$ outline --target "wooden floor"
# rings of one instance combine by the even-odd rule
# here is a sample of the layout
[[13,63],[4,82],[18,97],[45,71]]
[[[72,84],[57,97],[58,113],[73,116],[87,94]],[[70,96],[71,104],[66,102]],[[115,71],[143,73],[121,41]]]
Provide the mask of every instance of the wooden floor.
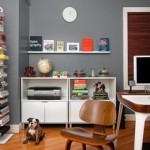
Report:
[[[31,141],[27,144],[22,144],[25,138],[25,130],[23,130],[19,133],[18,134],[14,134],[12,138],[5,144],[4,145],[0,145],[0,150],[12,150],[10,149],[17,150],[64,150],[65,144],[66,139],[60,136],[60,130],[66,126],[63,125],[45,125],[47,126],[42,126],[46,133],[46,135],[44,139],[39,145],[35,145],[34,141]],[[134,122],[126,122],[126,129],[120,129],[118,141],[117,146],[117,150],[133,150],[134,134]],[[144,141],[146,142],[150,142],[150,122],[146,122],[145,128]],[[78,143],[73,143],[71,149],[74,150],[82,150],[81,145]],[[87,150],[95,150],[97,149],[90,146],[87,146]],[[92,129],[88,126],[85,127],[89,130],[91,130]],[[107,129],[110,130],[107,132],[110,132],[111,128]],[[105,149],[108,150],[107,146]]]

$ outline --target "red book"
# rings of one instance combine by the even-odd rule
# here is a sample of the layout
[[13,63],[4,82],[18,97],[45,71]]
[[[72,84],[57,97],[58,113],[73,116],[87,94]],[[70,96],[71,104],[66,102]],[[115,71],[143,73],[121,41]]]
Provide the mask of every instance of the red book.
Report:
[[0,41],[5,41],[6,39],[4,35],[2,34],[0,34]]
[[91,38],[83,38],[82,41],[82,51],[93,51],[93,39]]

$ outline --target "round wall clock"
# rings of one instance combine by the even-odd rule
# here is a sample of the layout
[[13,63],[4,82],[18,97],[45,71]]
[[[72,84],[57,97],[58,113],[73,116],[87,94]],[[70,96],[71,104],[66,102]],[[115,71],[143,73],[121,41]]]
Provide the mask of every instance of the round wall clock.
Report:
[[63,10],[63,14],[62,14],[65,21],[70,22],[72,22],[76,20],[77,16],[77,11],[72,7],[67,7]]

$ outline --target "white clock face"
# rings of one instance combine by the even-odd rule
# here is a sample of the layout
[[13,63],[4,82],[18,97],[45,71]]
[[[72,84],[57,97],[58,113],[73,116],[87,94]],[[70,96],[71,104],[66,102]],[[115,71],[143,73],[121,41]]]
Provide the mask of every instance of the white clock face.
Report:
[[75,20],[77,17],[77,13],[75,9],[71,7],[67,7],[63,10],[63,14],[62,14],[65,21],[70,22],[76,21]]

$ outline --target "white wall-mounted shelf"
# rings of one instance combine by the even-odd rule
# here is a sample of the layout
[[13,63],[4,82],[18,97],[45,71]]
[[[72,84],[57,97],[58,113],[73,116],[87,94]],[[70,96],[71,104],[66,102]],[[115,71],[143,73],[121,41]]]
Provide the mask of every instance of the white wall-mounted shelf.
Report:
[[61,52],[53,51],[49,52],[39,51],[28,51],[29,54],[109,54],[110,52],[111,51],[107,52],[108,51],[101,52],[97,51],[87,52],[80,51],[76,52],[65,51]]

